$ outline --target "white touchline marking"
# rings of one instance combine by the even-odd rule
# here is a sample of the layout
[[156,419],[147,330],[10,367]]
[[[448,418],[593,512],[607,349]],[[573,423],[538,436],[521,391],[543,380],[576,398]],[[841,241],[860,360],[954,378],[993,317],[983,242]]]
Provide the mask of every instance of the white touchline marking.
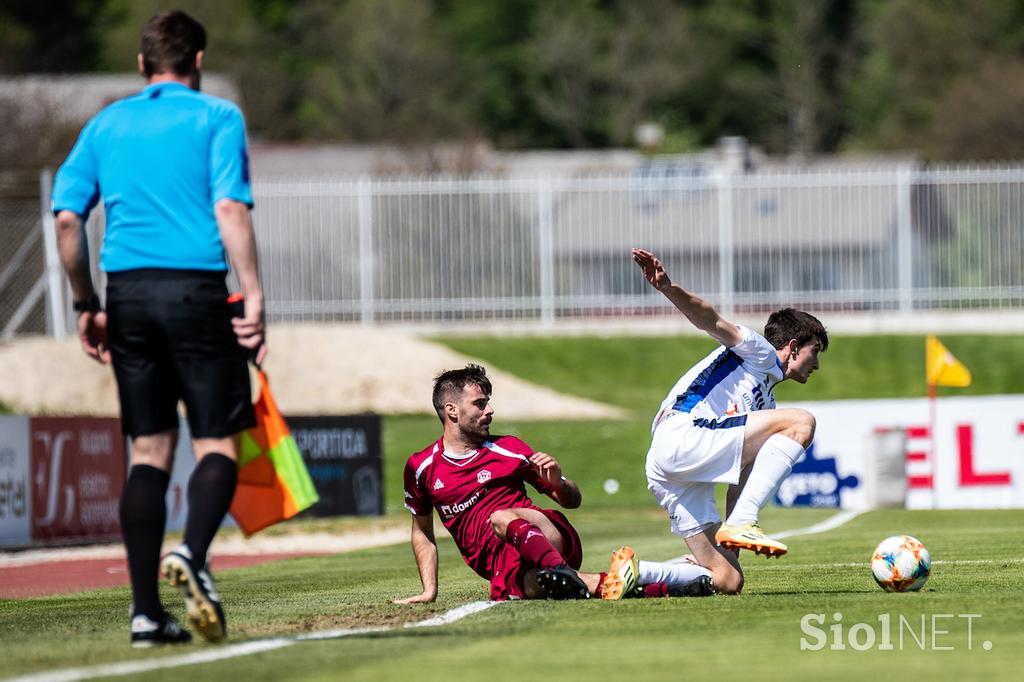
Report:
[[[825,532],[839,527],[860,516],[865,511],[851,510],[839,512],[816,524],[806,527],[773,533],[772,537],[779,538],[783,538],[814,534]],[[685,557],[681,556],[666,561],[666,563],[678,563],[686,561]]]
[[348,628],[320,631],[315,631],[294,636],[292,639],[296,642],[303,641],[311,641],[335,639],[358,635],[385,632],[394,628],[391,626],[373,626],[361,628]]
[[[257,640],[181,655],[137,661],[130,661],[56,670],[6,679],[5,682],[71,682],[99,677],[112,677],[224,660],[284,648],[301,642],[334,639],[358,635],[396,630],[396,626],[375,626],[376,627],[340,629],[306,633],[294,636]],[[462,605],[439,615],[418,622],[406,623],[403,627],[429,627],[449,624],[504,602],[477,601]]]
[[211,662],[273,650],[289,646],[295,643],[293,639],[279,639],[258,640],[205,651],[157,659],[123,662],[57,670],[14,678],[10,678],[11,682],[69,682],[105,676],[118,676],[150,671],[159,669]]
[[478,601],[466,604],[434,617],[422,621],[407,623],[404,627],[429,627],[447,624],[484,610],[502,602]]
[[[870,562],[821,563],[815,564],[783,563],[774,562],[761,566],[757,570],[767,569],[771,570],[786,569],[816,569],[839,568],[865,568],[870,566]],[[1024,563],[1024,558],[1006,558],[1002,559],[981,559],[959,560],[936,560],[931,562],[931,566],[942,565],[980,565],[1003,564],[1019,564]]]
[[783,538],[814,534],[830,531],[843,525],[863,514],[863,511],[851,510],[839,512],[823,521],[808,527],[773,533],[771,537]]
[[[821,522],[807,527],[774,533],[772,537],[783,538],[822,533],[839,527],[865,513],[864,511],[849,510],[837,513]],[[759,570],[765,569],[774,570],[824,569],[831,568],[862,568],[870,566],[870,562],[820,563],[815,564],[783,563],[773,562],[756,568]],[[1024,558],[1005,558],[998,559],[933,560],[930,565],[959,565],[1012,564],[1024,563]],[[667,563],[680,563],[687,560],[682,556],[667,560]]]

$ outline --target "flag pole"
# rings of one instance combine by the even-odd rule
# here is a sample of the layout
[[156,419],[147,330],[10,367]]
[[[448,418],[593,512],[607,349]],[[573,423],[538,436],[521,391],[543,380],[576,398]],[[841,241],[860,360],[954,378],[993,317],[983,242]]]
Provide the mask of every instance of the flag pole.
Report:
[[928,387],[930,422],[929,427],[932,462],[932,507],[936,507],[935,476],[938,465],[937,454],[935,449],[936,439],[935,431],[937,424],[937,386],[966,387],[971,384],[971,373],[934,335],[927,335],[926,340],[925,356],[926,383]]
[[929,383],[927,388],[929,407],[929,427],[928,431],[930,439],[929,452],[931,467],[932,486],[931,487],[931,509],[936,508],[935,476],[937,468],[936,435],[935,436],[936,424],[937,388],[936,384]]

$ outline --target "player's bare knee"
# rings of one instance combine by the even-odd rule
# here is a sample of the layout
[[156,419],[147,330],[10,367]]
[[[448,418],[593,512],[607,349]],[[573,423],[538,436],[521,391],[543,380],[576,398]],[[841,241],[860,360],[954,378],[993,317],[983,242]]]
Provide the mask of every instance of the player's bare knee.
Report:
[[802,443],[805,447],[811,444],[813,441],[816,429],[816,419],[813,414],[801,409],[802,419],[803,438]]
[[507,530],[508,524],[517,517],[514,513],[509,510],[497,510],[490,515],[489,522],[494,533],[500,537],[504,538]]
[[787,427],[783,432],[786,436],[806,447],[810,445],[813,441],[816,425],[816,419],[810,412],[797,408],[793,408],[793,417]]
[[727,595],[733,595],[741,593],[744,582],[743,574],[734,570],[713,572],[712,579],[712,584],[716,593]]

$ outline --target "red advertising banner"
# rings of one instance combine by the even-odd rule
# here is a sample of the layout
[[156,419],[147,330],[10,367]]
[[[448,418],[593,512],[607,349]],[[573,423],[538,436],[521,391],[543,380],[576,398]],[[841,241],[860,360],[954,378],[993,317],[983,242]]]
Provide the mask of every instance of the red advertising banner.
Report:
[[85,417],[30,418],[32,509],[31,530],[33,540],[43,540],[116,536],[120,533],[119,514],[119,499],[126,476],[126,447],[118,419]]

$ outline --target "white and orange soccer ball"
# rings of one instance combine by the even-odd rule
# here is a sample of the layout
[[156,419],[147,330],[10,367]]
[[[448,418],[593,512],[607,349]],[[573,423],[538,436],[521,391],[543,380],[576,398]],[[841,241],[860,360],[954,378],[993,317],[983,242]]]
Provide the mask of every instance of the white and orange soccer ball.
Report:
[[931,558],[929,552],[920,541],[910,535],[898,535],[886,538],[876,547],[871,560],[871,567],[874,579],[884,590],[891,592],[903,592],[919,590],[927,581],[930,574]]

